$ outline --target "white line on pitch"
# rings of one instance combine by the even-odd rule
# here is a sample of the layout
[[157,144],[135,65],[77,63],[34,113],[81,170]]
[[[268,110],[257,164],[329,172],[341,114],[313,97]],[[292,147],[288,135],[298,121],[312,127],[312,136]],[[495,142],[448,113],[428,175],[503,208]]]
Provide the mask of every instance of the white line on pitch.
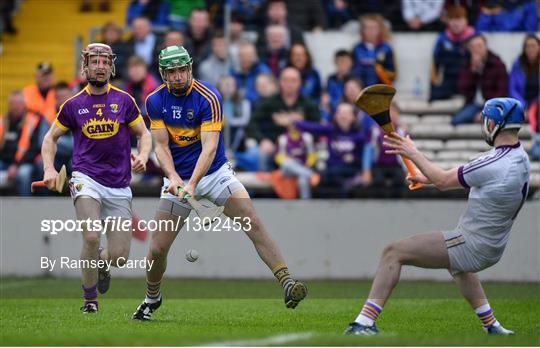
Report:
[[282,344],[294,341],[311,338],[315,333],[307,332],[305,333],[297,333],[287,334],[272,336],[260,339],[239,340],[235,341],[230,341],[216,342],[203,345],[205,346],[264,346]]

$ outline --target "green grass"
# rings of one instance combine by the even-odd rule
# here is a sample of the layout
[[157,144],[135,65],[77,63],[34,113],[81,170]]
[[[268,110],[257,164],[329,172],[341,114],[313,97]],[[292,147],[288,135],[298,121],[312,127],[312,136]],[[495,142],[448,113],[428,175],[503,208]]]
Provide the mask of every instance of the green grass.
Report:
[[512,337],[489,337],[483,333],[476,317],[451,283],[405,282],[398,286],[378,322],[382,334],[377,337],[344,337],[342,333],[348,323],[356,316],[369,287],[369,282],[357,281],[326,282],[320,281],[309,281],[310,297],[295,310],[287,310],[283,304],[279,287],[272,282],[254,281],[164,280],[164,303],[151,322],[132,322],[129,317],[142,298],[145,283],[141,279],[127,280],[113,279],[110,292],[100,300],[100,312],[95,315],[82,315],[79,309],[81,304],[79,281],[60,279],[25,279],[9,278],[2,280],[0,287],[0,345],[93,345],[124,345],[153,346],[222,344],[268,345],[273,341],[250,341],[291,334],[306,334],[298,340],[281,342],[282,345],[327,345],[436,345],[479,346],[500,345],[521,346],[540,345],[540,284],[488,283],[485,287],[499,321],[518,333]]

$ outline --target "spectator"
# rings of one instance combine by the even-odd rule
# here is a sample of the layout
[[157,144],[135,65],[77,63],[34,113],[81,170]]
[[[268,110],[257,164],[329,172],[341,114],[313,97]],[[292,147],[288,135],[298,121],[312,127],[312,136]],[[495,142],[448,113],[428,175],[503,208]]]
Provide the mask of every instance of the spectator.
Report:
[[330,108],[332,114],[334,113],[340,100],[341,100],[343,93],[345,81],[350,78],[350,73],[351,75],[353,61],[352,60],[352,56],[350,52],[342,49],[337,51],[334,56],[335,73],[329,76],[327,83],[326,90],[329,96],[329,100]]
[[256,30],[260,25],[263,15],[262,13],[264,9],[265,0],[230,0],[231,7],[231,11],[236,13],[241,14],[244,19],[244,23],[248,31],[249,30]]
[[351,78],[345,81],[342,101],[353,105],[356,117],[357,125],[359,130],[366,141],[366,147],[364,147],[364,152],[362,156],[363,163],[362,164],[364,170],[361,175],[362,175],[361,181],[363,185],[369,185],[372,179],[371,174],[371,168],[373,163],[374,149],[376,146],[376,140],[380,132],[380,128],[372,118],[368,116],[365,112],[355,105],[356,99],[363,87],[363,86],[360,80],[355,78]]
[[166,26],[169,24],[168,20],[170,9],[169,4],[160,0],[132,0],[127,9],[126,22],[127,20],[127,26],[131,26],[134,19],[138,17],[144,17],[148,18],[153,26]]
[[443,15],[441,19],[443,23],[447,23],[448,19],[446,15],[448,10],[454,7],[462,7],[466,10],[468,23],[474,26],[479,15],[482,2],[478,1],[464,0],[445,0],[445,11],[443,11]]
[[14,182],[17,178],[17,170],[18,166],[15,157],[18,150],[18,143],[22,132],[26,110],[24,98],[22,92],[18,91],[13,91],[8,98],[8,111],[6,116],[0,116],[0,175],[2,184]]
[[301,85],[301,78],[300,73],[296,68],[288,67],[281,72],[279,82],[280,92],[277,94],[262,101],[255,109],[251,120],[248,126],[248,132],[249,136],[256,139],[259,143],[259,169],[265,171],[272,169],[272,157],[275,152],[275,145],[278,137],[283,131],[283,127],[275,123],[274,117],[284,114],[293,115],[298,119],[302,119],[319,122],[320,116],[317,105],[312,101],[300,93]]
[[157,36],[152,31],[152,26],[150,21],[144,17],[137,17],[132,22],[132,27],[131,27],[133,36],[127,43],[130,50],[130,56],[135,55],[141,57],[148,66],[152,66],[153,62],[158,56],[154,54],[157,44]]
[[313,66],[312,62],[312,58],[307,47],[302,43],[294,43],[290,50],[288,57],[287,65],[294,67],[300,71],[302,78],[302,84],[301,93],[306,96],[312,98],[318,105],[321,93],[321,81],[319,73]]
[[332,111],[330,103],[330,98],[328,93],[324,91],[321,95],[321,97],[319,105],[319,110],[321,117],[321,123],[330,123],[332,120],[334,112]]
[[462,65],[459,76],[458,87],[459,92],[465,97],[465,106],[454,115],[452,121],[453,125],[476,122],[480,122],[480,113],[484,101],[493,98],[506,96],[508,92],[508,77],[505,66],[498,56],[488,50],[486,38],[481,35],[475,35],[468,41],[467,46],[469,53],[468,60]]
[[[175,30],[170,31],[166,32],[160,44],[155,47],[154,52],[155,57],[159,56],[160,51],[165,48],[171,46],[182,46],[186,48],[189,53],[191,48],[184,35],[181,31]],[[150,72],[160,81],[159,67],[159,63],[157,59],[154,59],[152,64],[150,67]]]
[[324,0],[327,16],[328,28],[338,29],[350,21],[354,18],[353,10],[351,8],[348,0]]
[[81,70],[81,73],[72,80],[69,82],[69,86],[73,93],[77,93],[86,87],[86,86],[88,82],[84,73],[83,74]]
[[[357,18],[362,15],[367,14],[379,14],[390,24],[392,31],[399,31],[406,30],[406,24],[404,23],[401,11],[402,7],[402,0],[386,0],[383,2],[379,0],[365,0],[363,1],[350,1],[350,6],[353,13],[353,18]],[[463,0],[467,2],[471,0]],[[457,1],[455,0],[447,0],[450,1]]]
[[1,34],[4,33],[13,35],[17,34],[17,29],[14,27],[12,18],[16,7],[16,0],[4,0],[0,5],[1,12],[3,25],[0,24],[0,37],[2,36]]
[[326,169],[322,172],[320,186],[325,193],[333,196],[346,197],[348,189],[347,182],[362,171],[362,155],[364,146],[365,138],[358,127],[353,106],[348,103],[340,103],[338,107],[332,124],[324,125],[313,122],[303,121],[298,121],[294,123],[297,129],[308,132],[318,136],[324,136],[328,138],[328,149],[329,155],[326,165]]
[[317,157],[314,147],[314,143],[313,136],[309,133],[299,131],[292,123],[287,126],[287,131],[278,137],[277,144],[277,152],[275,160],[279,167],[282,174],[286,177],[292,177],[297,179],[299,195],[301,199],[310,199],[312,194],[311,191],[311,186],[316,186],[320,180],[320,176],[312,169],[316,163]]
[[199,69],[198,78],[209,83],[214,86],[217,85],[218,81],[221,77],[229,74],[230,69],[227,60],[227,53],[226,51],[224,35],[222,31],[215,31],[211,44],[212,52],[209,57],[204,60],[200,65]]
[[516,0],[512,1],[500,0],[486,0],[481,7],[476,25],[479,32],[510,32],[517,31],[536,32],[538,29],[538,22],[537,5],[534,0]]
[[529,34],[525,38],[522,51],[520,55],[513,64],[509,79],[509,96],[519,100],[525,108],[529,108],[534,102],[538,100],[539,92],[539,83],[540,39],[533,34]]
[[[71,160],[73,149],[73,136],[71,132],[63,135],[58,139],[55,163],[56,168],[60,168],[62,165],[66,165],[68,173],[71,173]],[[60,81],[54,87],[56,95],[56,112],[58,113],[62,105],[75,94],[70,86],[65,81]],[[39,152],[44,138],[50,127],[46,122],[40,122],[40,132],[38,144],[39,146]]]
[[465,45],[467,41],[475,34],[474,28],[468,25],[465,7],[458,6],[447,9],[447,26],[446,30],[440,33],[435,45],[433,53],[432,73],[431,80],[431,93],[430,100],[434,100],[447,99],[458,93],[458,80],[460,68],[466,58],[467,51]]
[[255,78],[261,73],[268,73],[272,71],[263,63],[259,62],[255,48],[253,44],[245,42],[240,46],[239,53],[239,69],[231,73],[236,79],[238,88],[244,97],[253,103],[258,97],[255,87]]
[[279,77],[279,72],[287,65],[287,56],[288,52],[286,44],[286,31],[285,27],[276,24],[267,26],[265,31],[266,43],[265,48],[262,53],[263,61],[266,65],[268,65],[274,75]]
[[428,1],[408,0],[402,0],[402,15],[408,30],[417,31],[439,31],[441,28],[441,24],[440,20],[444,4],[444,0],[432,0]]
[[56,107],[56,95],[53,87],[54,81],[53,66],[48,62],[42,62],[37,65],[35,76],[36,83],[23,88],[22,93],[24,97],[24,101],[26,102],[26,108],[29,112],[44,116],[50,126],[56,118],[55,105]]
[[[371,154],[373,156],[372,179],[371,187],[377,191],[380,196],[399,196],[401,189],[404,184],[404,177],[403,164],[400,158],[395,155],[385,153],[383,143],[384,137],[384,133],[377,127],[373,133],[374,138],[369,142],[373,150]],[[395,103],[391,103],[390,114],[392,122],[397,132],[404,136],[407,132],[400,126],[399,119],[399,109]],[[370,156],[369,150],[364,152],[365,155]],[[367,182],[364,178],[363,182]]]
[[187,1],[169,0],[164,1],[170,6],[168,21],[172,29],[184,32],[187,28],[187,21],[193,9],[198,8],[203,8],[207,5],[205,0],[191,0]]
[[229,28],[229,36],[228,49],[230,62],[230,66],[235,70],[239,70],[239,64],[238,60],[239,52],[239,48],[243,42],[249,41],[245,32],[244,31],[244,27],[243,18],[240,14],[232,13],[231,16],[231,20]]
[[540,40],[534,34],[530,34],[525,37],[522,51],[520,55],[513,64],[509,79],[509,96],[520,100],[526,110],[526,117],[528,120],[533,137],[533,145],[531,151],[531,158],[534,160],[540,160],[540,140],[539,117],[539,104],[540,100],[539,93],[539,80]]
[[360,18],[361,28],[361,42],[356,45],[353,50],[353,74],[362,80],[365,85],[369,85],[382,83],[391,85],[396,77],[396,70],[392,48],[388,42],[390,38],[389,31],[384,23],[384,19],[379,15],[365,15]]
[[137,56],[133,56],[129,58],[128,63],[127,79],[122,88],[133,97],[141,110],[142,115],[146,115],[145,102],[148,95],[154,91],[159,85],[158,81],[148,72],[148,69],[146,64],[142,58]]
[[[355,105],[355,101],[363,87],[361,81],[355,78],[351,78],[345,81],[342,103],[343,102],[353,105],[354,110],[358,127],[365,139],[371,142],[374,147],[375,145],[375,140],[379,131],[379,127],[374,120],[370,117],[362,110]],[[362,157],[365,161],[363,167],[367,169],[371,169],[372,160],[369,159],[370,153]]]
[[[92,0],[82,0],[81,2],[80,9],[79,7],[80,12],[88,12],[92,11],[93,6],[92,5]],[[109,12],[110,10],[110,0],[98,0],[98,7],[99,11],[104,12]]]
[[277,80],[273,74],[269,73],[263,73],[258,75],[257,75],[255,83],[255,88],[257,92],[258,98],[252,105],[252,108],[257,107],[261,101],[272,96],[273,96],[279,92],[279,88]]
[[269,0],[266,9],[266,19],[264,27],[261,27],[258,34],[257,49],[261,56],[265,50],[266,29],[271,25],[279,25],[285,28],[286,32],[284,46],[288,49],[293,43],[300,42],[304,42],[302,29],[296,25],[292,24],[288,15],[288,9],[285,0]]
[[225,116],[226,133],[228,133],[228,148],[235,152],[244,148],[245,130],[251,118],[251,105],[247,99],[242,98],[236,86],[236,80],[231,76],[221,76],[216,85],[223,99],[223,112]]
[[191,50],[189,51],[193,60],[193,71],[198,71],[198,64],[204,60],[210,53],[211,40],[212,36],[208,11],[203,8],[194,8],[191,13],[189,18],[187,34],[191,45]]
[[127,61],[130,55],[130,49],[126,43],[122,39],[123,34],[123,30],[117,24],[113,22],[107,22],[101,29],[101,36],[102,42],[108,45],[112,48],[116,55],[115,65],[116,69],[114,79],[122,79],[125,75],[125,71],[127,68]]
[[6,119],[7,123],[2,133],[3,143],[0,143],[1,148],[0,155],[0,170],[7,170],[7,176],[9,181],[15,180],[18,194],[22,196],[31,196],[30,187],[33,177],[39,177],[43,167],[38,162],[40,147],[38,130],[43,119],[40,115],[28,110],[25,101],[24,95],[19,91],[15,91],[10,94],[8,101],[8,111]]
[[326,17],[323,6],[322,1],[318,0],[306,0],[302,1],[286,0],[287,10],[291,18],[291,22],[299,27],[303,31],[322,31],[326,26]]
[[169,46],[186,46],[186,39],[184,35],[181,31],[173,30],[171,30],[166,33],[163,39],[163,41],[161,45],[161,49],[165,48]]
[[[352,77],[345,80],[341,101],[354,105],[357,97],[363,88],[362,81],[356,78]],[[364,113],[361,109],[355,106],[355,112],[359,120]]]

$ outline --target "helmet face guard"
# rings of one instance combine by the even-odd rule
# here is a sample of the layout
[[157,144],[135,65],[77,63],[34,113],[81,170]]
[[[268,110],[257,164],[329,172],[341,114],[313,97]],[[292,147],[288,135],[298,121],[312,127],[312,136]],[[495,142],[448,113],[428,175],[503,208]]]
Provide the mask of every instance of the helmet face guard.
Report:
[[[162,79],[166,84],[170,92],[176,95],[180,95],[185,93],[188,90],[192,80],[192,59],[186,49],[181,46],[169,46],[162,50],[159,55],[159,71]],[[174,82],[168,80],[167,76],[170,74],[171,70],[174,70],[186,67],[187,69],[187,77],[185,82],[180,86]]]
[[[112,51],[111,47],[105,44],[99,43],[91,43],[82,52],[81,56],[82,60],[82,70],[89,84],[90,84],[96,87],[101,87],[107,84],[111,77],[115,75],[115,66],[114,61],[116,60],[116,56]],[[100,57],[104,57],[107,58],[107,64],[103,72],[101,71],[99,65]],[[92,64],[90,60],[94,57],[97,57],[97,64]],[[105,74],[101,79],[99,74]]]
[[518,100],[511,98],[493,98],[486,102],[482,112],[482,133],[485,141],[491,146],[493,146],[496,138],[502,129],[520,129],[522,124],[524,123],[524,115],[523,108]]

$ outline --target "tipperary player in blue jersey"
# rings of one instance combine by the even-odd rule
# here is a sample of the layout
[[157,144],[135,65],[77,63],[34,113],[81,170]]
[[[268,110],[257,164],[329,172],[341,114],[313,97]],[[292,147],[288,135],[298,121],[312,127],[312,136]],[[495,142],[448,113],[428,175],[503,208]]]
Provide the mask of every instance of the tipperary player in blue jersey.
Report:
[[307,294],[307,289],[304,284],[294,280],[291,276],[278,247],[266,231],[256,213],[247,191],[237,179],[226,157],[224,143],[222,137],[223,116],[221,96],[215,88],[207,83],[192,78],[192,60],[186,49],[180,46],[169,46],[159,53],[159,70],[164,83],[147,97],[146,108],[151,121],[151,129],[155,144],[155,152],[165,176],[159,204],[156,214],[156,221],[174,221],[174,224],[163,224],[165,229],[154,232],[148,257],[154,264],[146,273],[147,287],[145,299],[132,316],[133,320],[149,320],[153,312],[161,305],[162,299],[160,287],[165,270],[168,251],[192,208],[183,198],[185,194],[193,195],[197,198],[205,198],[220,206],[224,206],[224,214],[240,223],[243,229],[253,243],[260,257],[271,270],[284,289],[285,303],[288,308],[294,308]]

